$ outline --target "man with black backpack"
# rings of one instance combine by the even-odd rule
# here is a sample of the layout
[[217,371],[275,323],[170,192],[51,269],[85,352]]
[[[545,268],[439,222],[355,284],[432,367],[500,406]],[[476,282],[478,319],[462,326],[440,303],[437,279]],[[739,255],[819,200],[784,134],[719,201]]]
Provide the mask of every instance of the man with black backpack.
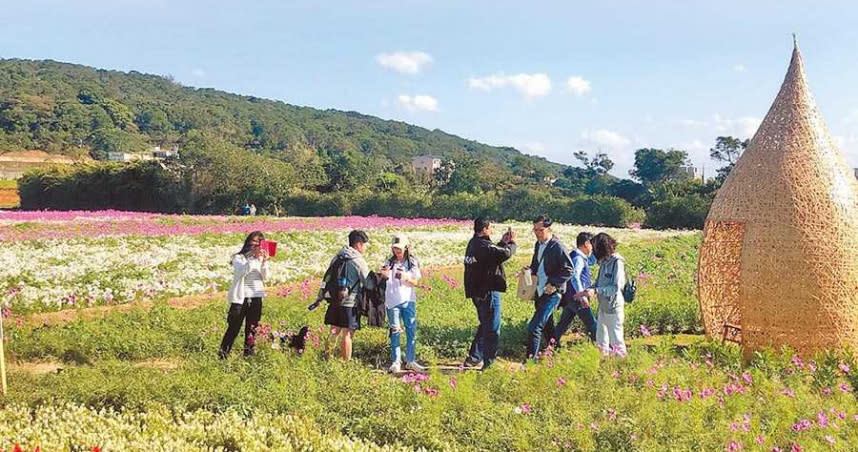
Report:
[[362,254],[369,240],[367,234],[361,230],[353,230],[348,235],[349,245],[342,248],[332,260],[323,278],[321,287],[316,301],[307,308],[312,310],[319,306],[322,300],[327,300],[329,304],[325,316],[325,324],[331,325],[332,335],[338,335],[341,342],[341,358],[346,361],[351,360],[352,350],[352,343],[354,332],[360,328],[360,319],[358,308],[364,288],[372,289],[374,285],[373,278],[368,278],[369,268]]

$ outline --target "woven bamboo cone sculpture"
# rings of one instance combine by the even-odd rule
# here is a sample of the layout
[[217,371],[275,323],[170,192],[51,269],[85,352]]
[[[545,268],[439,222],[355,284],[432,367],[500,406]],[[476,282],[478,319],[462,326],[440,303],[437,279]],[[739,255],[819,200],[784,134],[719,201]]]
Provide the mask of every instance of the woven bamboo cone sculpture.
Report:
[[858,343],[858,253],[858,185],[852,172],[829,134],[807,84],[801,53],[796,43],[787,74],[779,93],[757,132],[718,192],[705,223],[698,268],[698,296],[707,336],[719,338],[732,335],[742,346],[745,360],[749,360],[755,351],[768,347],[788,346],[805,358],[825,349],[855,348]]

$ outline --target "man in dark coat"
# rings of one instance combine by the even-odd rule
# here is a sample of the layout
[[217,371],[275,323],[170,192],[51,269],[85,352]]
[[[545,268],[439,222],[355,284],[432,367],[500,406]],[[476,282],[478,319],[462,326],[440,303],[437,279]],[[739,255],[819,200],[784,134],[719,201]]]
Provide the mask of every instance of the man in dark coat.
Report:
[[471,299],[476,309],[479,321],[479,326],[473,339],[465,365],[476,366],[483,362],[482,369],[489,367],[494,361],[497,355],[501,320],[501,293],[506,291],[507,285],[503,265],[516,251],[515,233],[510,229],[504,234],[502,240],[496,244],[491,242],[492,223],[484,217],[474,219],[474,235],[468,244],[464,261],[464,280],[466,297]]

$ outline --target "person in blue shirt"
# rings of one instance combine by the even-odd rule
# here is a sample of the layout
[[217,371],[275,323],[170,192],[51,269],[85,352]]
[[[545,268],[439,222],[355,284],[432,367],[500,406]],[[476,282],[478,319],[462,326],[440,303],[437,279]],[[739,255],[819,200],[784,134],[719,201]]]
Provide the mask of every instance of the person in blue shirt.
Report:
[[[561,303],[563,310],[561,317],[555,329],[554,336],[555,341],[559,345],[560,339],[568,330],[576,315],[581,319],[591,340],[595,341],[597,323],[590,306],[589,299],[581,293],[592,287],[592,281],[590,269],[596,262],[591,241],[593,235],[587,232],[580,232],[576,239],[576,249],[572,251],[571,256],[573,267],[573,274],[567,285],[567,289],[563,296]],[[576,294],[579,298],[575,299]]]

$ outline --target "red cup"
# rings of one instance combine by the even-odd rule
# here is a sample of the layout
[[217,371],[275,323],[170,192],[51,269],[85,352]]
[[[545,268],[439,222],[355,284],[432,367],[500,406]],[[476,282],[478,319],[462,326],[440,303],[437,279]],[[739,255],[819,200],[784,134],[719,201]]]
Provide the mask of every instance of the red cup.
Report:
[[277,241],[262,240],[259,247],[267,251],[269,256],[273,258],[276,254],[277,246]]

